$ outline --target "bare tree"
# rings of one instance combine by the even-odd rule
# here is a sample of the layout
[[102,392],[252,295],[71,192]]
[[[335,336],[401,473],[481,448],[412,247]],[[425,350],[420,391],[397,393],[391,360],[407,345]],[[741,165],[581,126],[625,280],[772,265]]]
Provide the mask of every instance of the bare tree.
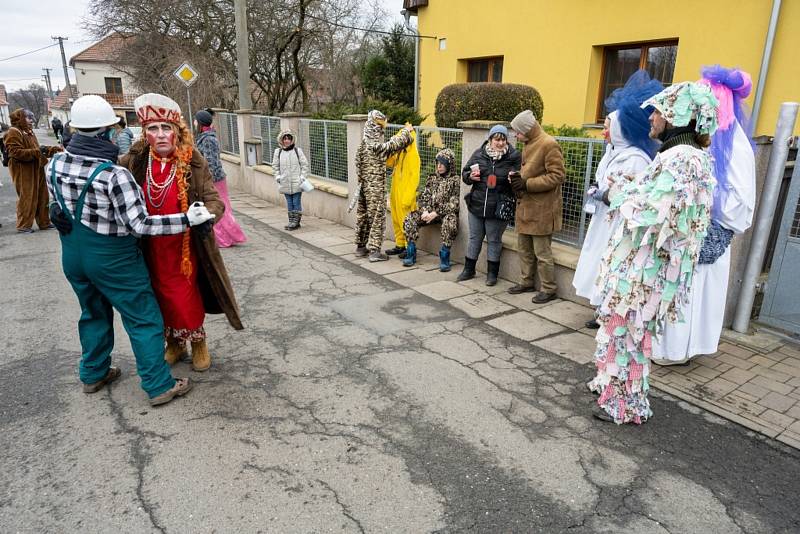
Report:
[[34,123],[38,125],[41,117],[47,116],[47,101],[48,96],[47,91],[44,87],[36,84],[32,84],[24,89],[20,89],[9,94],[9,102],[11,111],[21,108],[29,110],[34,114]]

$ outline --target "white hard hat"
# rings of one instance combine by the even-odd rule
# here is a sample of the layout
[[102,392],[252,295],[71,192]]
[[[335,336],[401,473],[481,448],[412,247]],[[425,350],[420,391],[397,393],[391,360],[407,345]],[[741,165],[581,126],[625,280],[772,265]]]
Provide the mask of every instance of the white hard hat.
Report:
[[119,118],[114,112],[112,107],[106,100],[99,96],[95,95],[87,95],[77,99],[73,104],[71,108],[71,127],[81,129],[94,129],[113,125],[118,123]]

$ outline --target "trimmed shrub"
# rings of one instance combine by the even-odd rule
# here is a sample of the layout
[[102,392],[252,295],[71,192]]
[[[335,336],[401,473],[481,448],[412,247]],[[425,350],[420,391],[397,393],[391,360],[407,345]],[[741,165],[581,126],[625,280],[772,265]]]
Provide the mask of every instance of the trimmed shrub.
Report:
[[367,99],[359,105],[342,104],[336,103],[330,104],[311,116],[315,119],[336,120],[341,120],[344,115],[355,114],[365,114],[374,109],[378,109],[386,115],[388,122],[398,124],[403,124],[407,122],[417,126],[427,118],[420,115],[411,107],[401,103],[371,99]]
[[592,137],[584,127],[576,127],[563,124],[560,126],[556,126],[548,124],[543,124],[542,127],[545,132],[553,136],[560,137],[565,137],[588,138]]
[[440,127],[456,128],[459,121],[476,120],[500,121],[510,122],[519,112],[530,108],[541,123],[543,115],[543,101],[538,91],[533,87],[519,84],[493,83],[465,83],[449,85],[443,88],[437,97],[435,107],[436,124]]

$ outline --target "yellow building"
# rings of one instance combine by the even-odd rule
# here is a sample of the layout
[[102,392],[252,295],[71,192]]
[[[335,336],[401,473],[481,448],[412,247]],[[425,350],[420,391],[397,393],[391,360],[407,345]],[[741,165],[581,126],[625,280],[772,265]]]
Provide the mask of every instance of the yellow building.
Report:
[[[703,65],[720,64],[742,68],[753,76],[754,90],[747,102],[752,106],[761,90],[761,107],[754,133],[773,134],[781,102],[800,100],[800,0],[730,0],[674,0],[670,3],[641,0],[508,0],[494,3],[483,0],[404,0],[405,7],[417,14],[420,35],[437,37],[420,39],[420,77],[419,102],[422,114],[429,115],[428,122],[433,123],[435,100],[440,90],[448,84],[472,81],[497,81],[533,85],[544,98],[544,123],[578,126],[602,124],[604,95],[622,84],[637,68],[645,68],[664,83],[698,79]],[[765,83],[760,88],[758,84],[773,6],[781,4]]]

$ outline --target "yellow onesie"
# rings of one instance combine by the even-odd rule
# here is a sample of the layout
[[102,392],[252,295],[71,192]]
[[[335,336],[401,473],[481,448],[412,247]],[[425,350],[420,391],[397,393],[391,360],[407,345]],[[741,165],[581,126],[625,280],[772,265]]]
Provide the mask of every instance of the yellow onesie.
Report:
[[392,220],[395,236],[395,243],[397,247],[406,247],[406,240],[403,229],[403,223],[407,215],[416,208],[416,195],[420,177],[420,168],[421,162],[416,142],[416,132],[411,130],[412,143],[402,151],[387,158],[387,167],[393,168],[392,180],[390,194],[390,205]]

